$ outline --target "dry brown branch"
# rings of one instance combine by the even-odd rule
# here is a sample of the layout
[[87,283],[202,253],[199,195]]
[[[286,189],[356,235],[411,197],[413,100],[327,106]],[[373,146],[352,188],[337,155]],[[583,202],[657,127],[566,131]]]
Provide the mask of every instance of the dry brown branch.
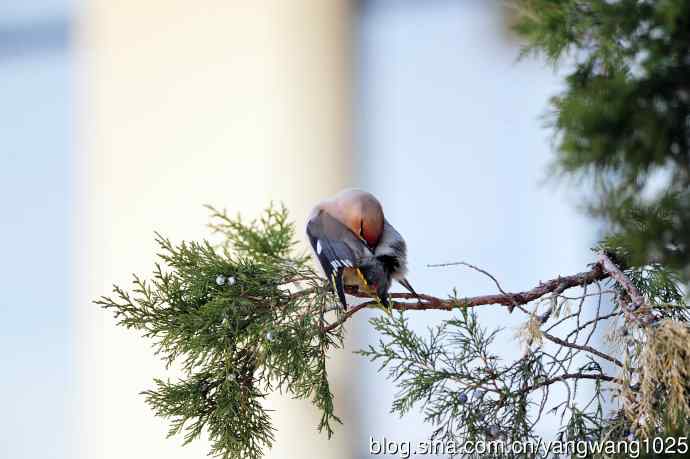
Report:
[[600,262],[604,270],[609,273],[614,280],[624,288],[633,302],[638,304],[638,306],[644,304],[644,299],[638,290],[606,253],[602,251],[600,254]]
[[[391,293],[391,308],[397,310],[449,310],[494,304],[512,307],[516,305],[525,305],[547,294],[555,292],[560,293],[569,288],[588,285],[606,278],[610,275],[608,271],[604,270],[600,263],[595,263],[590,270],[569,276],[555,278],[541,283],[530,290],[514,293],[508,292],[471,297],[442,299],[429,295],[419,294],[419,301],[413,303],[395,300],[405,300],[418,299],[415,295],[408,293]],[[336,321],[323,328],[325,332],[332,330],[341,325],[360,310],[365,308],[379,306],[377,301],[367,301],[348,310]],[[348,293],[357,297],[370,298],[367,294],[348,288]]]
[[643,327],[654,321],[654,317],[647,313],[643,307],[645,300],[639,291],[630,280],[623,272],[611,259],[603,250],[599,255],[601,267],[622,287],[629,298],[629,304],[624,304],[628,303],[627,299],[621,301],[621,306],[626,322],[635,324]]

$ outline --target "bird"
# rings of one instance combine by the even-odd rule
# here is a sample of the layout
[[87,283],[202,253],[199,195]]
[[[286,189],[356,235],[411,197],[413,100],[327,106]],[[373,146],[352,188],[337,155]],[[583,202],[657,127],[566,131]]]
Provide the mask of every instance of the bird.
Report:
[[306,232],[313,250],[314,257],[328,278],[344,310],[348,307],[345,295],[345,285],[363,286],[365,290],[375,293],[378,300],[385,308],[390,308],[388,292],[394,279],[419,299],[419,297],[406,278],[407,270],[407,244],[400,234],[385,218],[382,206],[374,195],[366,191],[350,188],[341,191],[332,197],[321,201],[313,209],[309,216],[306,227]]

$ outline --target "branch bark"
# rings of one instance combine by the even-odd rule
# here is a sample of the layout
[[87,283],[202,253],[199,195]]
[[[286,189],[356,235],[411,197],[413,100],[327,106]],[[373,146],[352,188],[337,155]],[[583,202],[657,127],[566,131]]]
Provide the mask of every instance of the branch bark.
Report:
[[603,250],[600,254],[600,262],[604,270],[608,272],[613,279],[624,288],[630,298],[638,307],[644,304],[644,299],[637,288],[632,283],[630,280],[610,258]]
[[629,305],[621,304],[621,310],[623,311],[626,322],[636,324],[642,327],[646,326],[654,322],[654,316],[643,310],[642,306],[645,304],[645,299],[639,291],[631,281],[608,255],[603,250],[599,255],[601,267],[625,290],[630,300]]
[[[409,293],[391,293],[391,308],[398,310],[444,310],[449,311],[455,309],[495,304],[507,306],[512,309],[515,305],[524,305],[542,297],[547,294],[555,292],[562,292],[568,288],[587,285],[609,277],[610,273],[604,269],[601,263],[595,263],[590,270],[569,276],[555,278],[541,283],[537,286],[527,291],[512,293],[508,292],[471,297],[443,299],[419,293],[417,302],[395,301],[396,300],[417,300],[416,296]],[[325,332],[331,331],[341,325],[359,311],[365,308],[379,306],[377,301],[367,301],[349,309],[336,321],[323,328]],[[371,297],[363,292],[348,289],[348,293],[354,296],[365,298]]]

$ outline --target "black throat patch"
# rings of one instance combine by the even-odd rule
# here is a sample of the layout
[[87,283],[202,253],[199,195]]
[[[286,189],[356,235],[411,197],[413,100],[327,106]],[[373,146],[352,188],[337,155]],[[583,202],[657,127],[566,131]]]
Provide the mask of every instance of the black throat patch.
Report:
[[385,270],[390,273],[395,271],[399,268],[400,264],[398,258],[391,255],[381,255],[376,258],[379,259],[383,265]]

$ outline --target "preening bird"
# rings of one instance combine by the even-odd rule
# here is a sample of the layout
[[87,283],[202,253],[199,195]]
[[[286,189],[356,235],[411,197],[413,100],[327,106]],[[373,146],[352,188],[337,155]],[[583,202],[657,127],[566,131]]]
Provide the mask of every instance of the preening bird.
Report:
[[355,189],[346,189],[316,205],[309,217],[306,230],[316,258],[329,280],[343,307],[347,309],[344,286],[349,285],[362,286],[367,290],[375,292],[382,305],[389,307],[388,292],[393,278],[413,294],[417,295],[405,277],[407,270],[407,252],[405,240],[386,219],[380,202],[370,193]]

